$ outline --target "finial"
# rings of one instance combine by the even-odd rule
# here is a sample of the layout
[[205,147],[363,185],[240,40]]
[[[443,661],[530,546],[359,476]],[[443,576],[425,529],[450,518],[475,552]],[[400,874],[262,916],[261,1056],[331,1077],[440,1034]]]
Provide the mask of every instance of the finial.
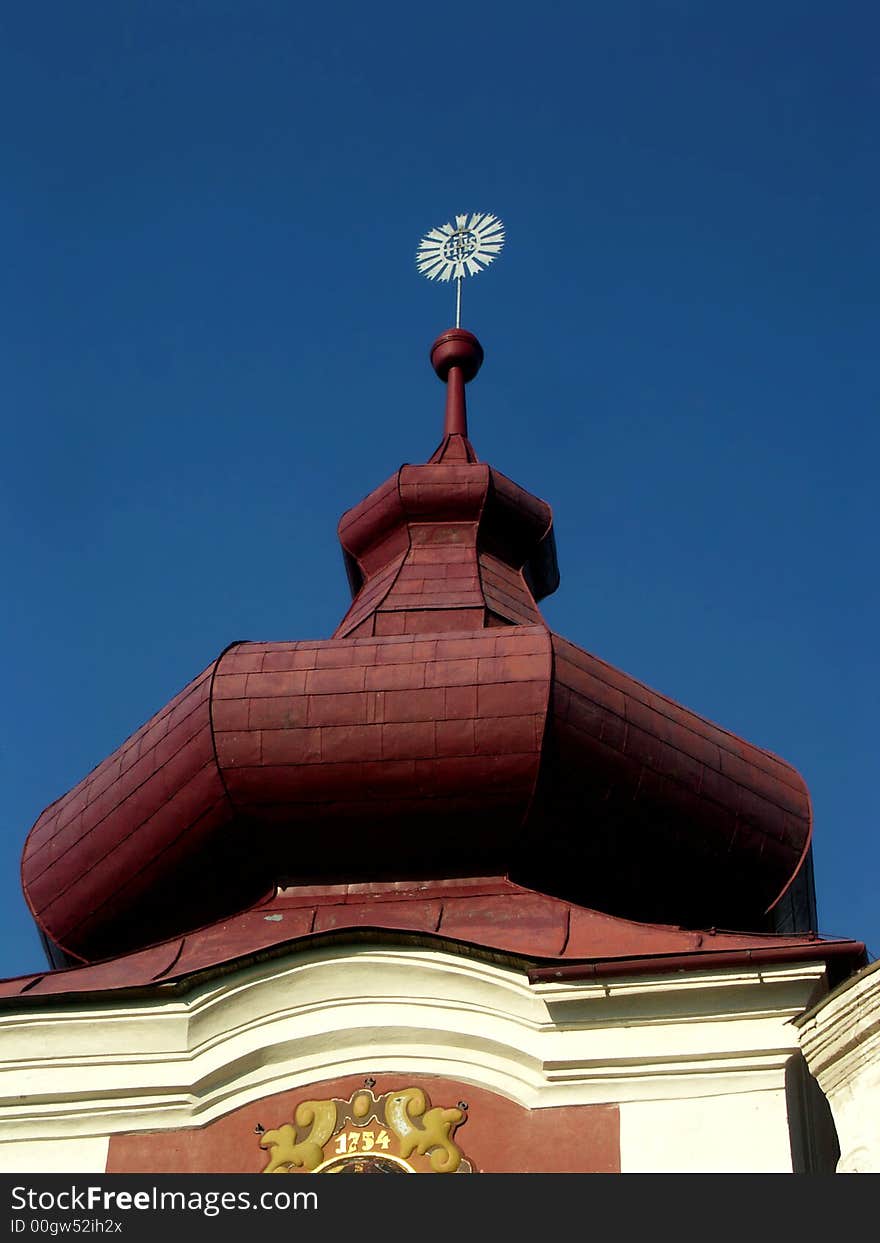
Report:
[[[463,278],[480,273],[502,249],[505,238],[504,226],[500,218],[488,213],[458,214],[454,221],[433,229],[422,238],[416,256],[418,270],[431,280],[456,281],[456,308],[455,327],[440,335],[431,349],[431,361],[437,374],[447,385],[444,439],[433,460],[444,457],[457,444],[456,453],[464,453],[468,460],[476,460],[467,439],[465,384],[476,375],[483,361],[483,350],[475,336],[461,328],[461,295]],[[465,443],[448,441],[451,436],[461,436]]]
[[436,374],[447,386],[444,433],[444,439],[455,434],[467,438],[467,418],[465,392],[465,384],[476,376],[485,355],[477,338],[466,330],[455,328],[442,333],[434,343],[431,350],[431,361]]
[[475,213],[455,216],[455,225],[448,223],[433,229],[422,238],[417,251],[416,260],[419,271],[429,279],[446,281],[456,279],[456,311],[455,328],[461,328],[461,294],[463,277],[476,275],[492,261],[502,248],[505,238],[504,226],[500,219],[489,213]]

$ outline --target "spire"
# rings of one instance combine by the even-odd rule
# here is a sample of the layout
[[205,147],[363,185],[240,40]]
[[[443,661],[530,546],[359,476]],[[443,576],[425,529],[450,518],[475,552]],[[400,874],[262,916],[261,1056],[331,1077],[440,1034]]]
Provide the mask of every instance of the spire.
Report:
[[475,335],[456,327],[438,336],[431,350],[432,367],[447,387],[443,439],[427,463],[418,466],[406,465],[341,518],[338,531],[354,600],[333,637],[398,635],[444,631],[472,631],[490,627],[545,624],[536,604],[557,588],[559,580],[550,507],[493,468],[479,462],[467,434],[465,386],[477,374],[485,355]]
[[477,338],[466,330],[456,327],[441,334],[433,344],[430,357],[436,375],[447,385],[443,439],[429,461],[433,463],[445,461],[465,461],[474,463],[478,460],[468,437],[465,385],[477,375],[484,358],[483,350]]

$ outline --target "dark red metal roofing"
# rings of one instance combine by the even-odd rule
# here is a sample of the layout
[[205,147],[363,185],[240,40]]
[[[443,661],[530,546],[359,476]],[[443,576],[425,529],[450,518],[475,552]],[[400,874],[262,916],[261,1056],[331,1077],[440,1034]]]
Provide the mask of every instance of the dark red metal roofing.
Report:
[[384,881],[414,876],[432,879],[504,873],[529,886],[614,915],[652,922],[761,928],[764,914],[792,881],[809,847],[811,814],[806,786],[792,767],[655,692],[546,629],[536,603],[558,583],[550,507],[476,459],[467,434],[462,369],[474,371],[473,337],[446,333],[435,363],[448,382],[445,437],[429,464],[405,467],[341,519],[339,528],[355,599],[331,641],[234,644],[125,744],[40,817],[26,842],[21,874],[27,900],[46,938],[70,957],[88,960],[123,952],[232,916],[284,883]]
[[373,943],[455,947],[457,952],[502,955],[526,967],[535,982],[646,974],[804,960],[827,962],[834,979],[865,964],[865,946],[858,942],[802,936],[753,935],[710,930],[696,931],[627,921],[521,888],[503,877],[464,877],[446,881],[405,881],[299,887],[283,890],[241,914],[130,954],[87,965],[0,982],[0,1001],[42,1000],[136,988],[156,988],[242,961],[305,947],[337,937],[361,936]]

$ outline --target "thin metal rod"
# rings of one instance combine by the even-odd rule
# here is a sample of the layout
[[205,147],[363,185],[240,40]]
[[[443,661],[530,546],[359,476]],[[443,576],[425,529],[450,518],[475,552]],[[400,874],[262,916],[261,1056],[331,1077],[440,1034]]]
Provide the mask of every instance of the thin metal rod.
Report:
[[447,378],[447,387],[445,411],[444,436],[448,436],[456,434],[467,436],[467,420],[464,375],[461,366],[450,366]]
[[462,278],[460,275],[456,280],[457,291],[456,292],[456,315],[455,328],[461,328],[461,302]]

